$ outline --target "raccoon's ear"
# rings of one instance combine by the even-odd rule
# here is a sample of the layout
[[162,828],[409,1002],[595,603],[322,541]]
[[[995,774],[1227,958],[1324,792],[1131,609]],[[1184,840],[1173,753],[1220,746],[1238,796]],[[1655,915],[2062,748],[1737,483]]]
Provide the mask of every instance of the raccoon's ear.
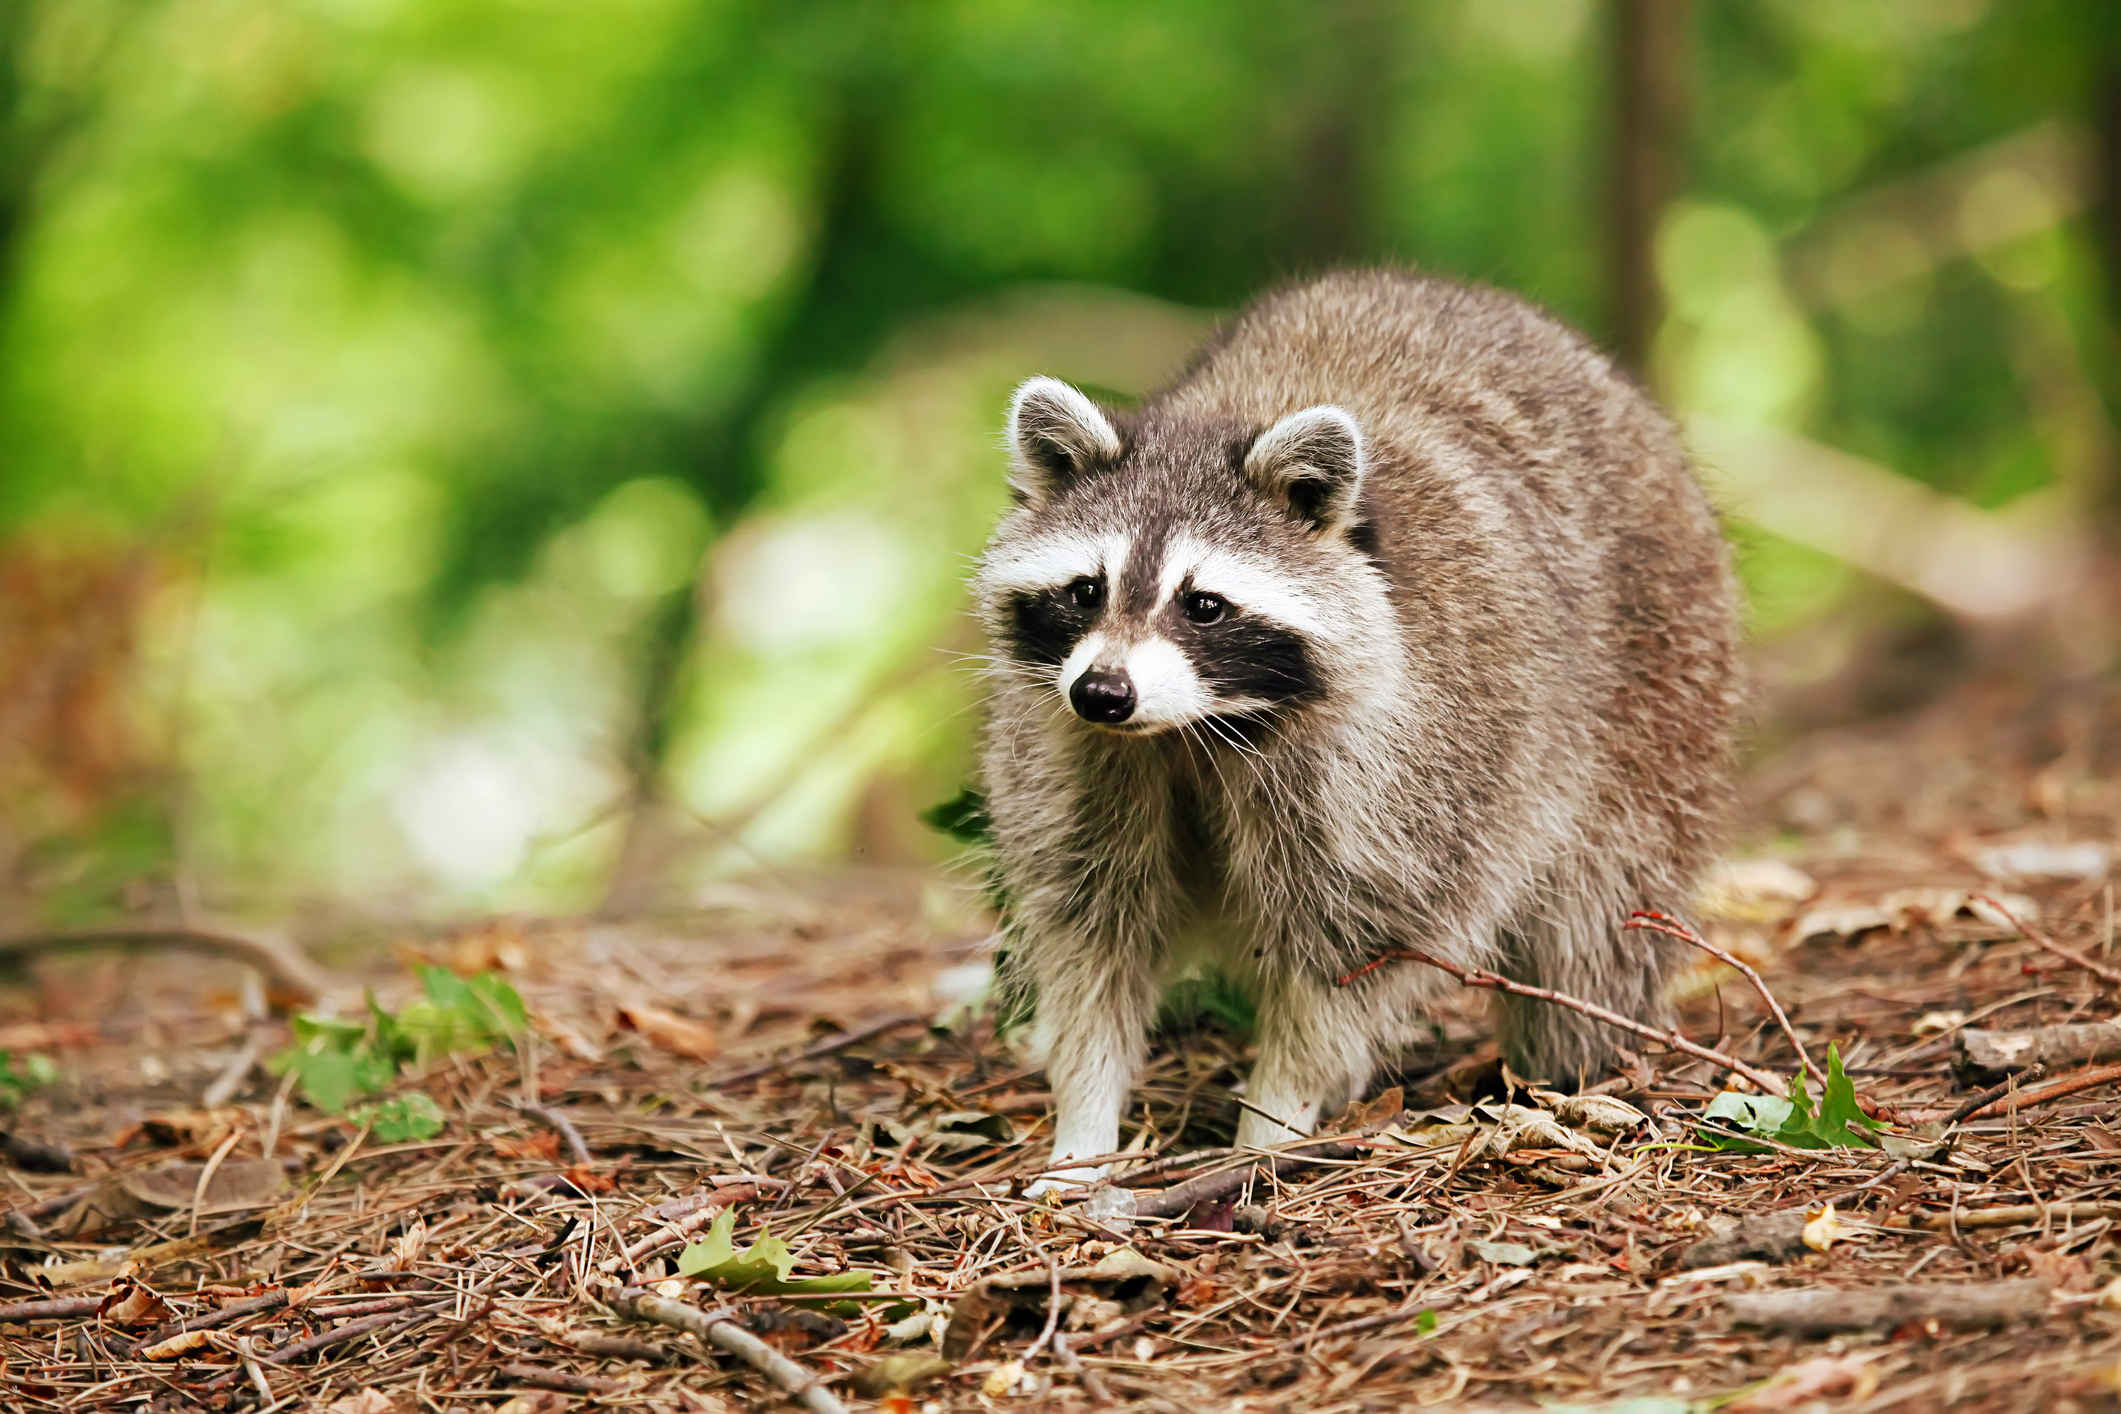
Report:
[[1318,529],[1330,531],[1345,527],[1355,516],[1367,458],[1363,434],[1353,415],[1338,406],[1320,405],[1291,414],[1260,435],[1245,457],[1244,472],[1263,490],[1284,500],[1295,514]]
[[1011,485],[1020,500],[1035,502],[1044,500],[1069,481],[1100,464],[1116,460],[1123,452],[1122,440],[1103,411],[1091,399],[1069,385],[1049,377],[1033,377],[1020,386],[1012,401],[1007,435],[1012,455]]

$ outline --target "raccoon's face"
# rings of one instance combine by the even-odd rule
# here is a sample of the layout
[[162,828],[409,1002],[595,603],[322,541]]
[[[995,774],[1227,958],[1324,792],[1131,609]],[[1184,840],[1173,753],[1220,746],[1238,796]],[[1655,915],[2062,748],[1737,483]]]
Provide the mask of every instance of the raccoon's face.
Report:
[[1131,425],[1125,438],[1097,405],[1067,385],[1042,377],[1019,389],[1009,417],[1017,506],[1001,523],[977,580],[991,636],[1012,677],[1049,686],[1081,721],[1115,733],[1144,735],[1215,720],[1254,721],[1298,706],[1324,693],[1352,566],[1367,568],[1369,559],[1353,543],[1365,450],[1355,418],[1337,407],[1315,407],[1292,414],[1264,432],[1204,428],[1151,418]]

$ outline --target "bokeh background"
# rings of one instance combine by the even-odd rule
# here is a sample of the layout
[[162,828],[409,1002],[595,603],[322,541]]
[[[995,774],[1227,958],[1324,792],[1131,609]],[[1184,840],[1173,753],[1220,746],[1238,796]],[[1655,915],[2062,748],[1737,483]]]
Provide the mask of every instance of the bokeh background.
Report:
[[1814,725],[1893,709],[1966,672],[2104,673],[2121,230],[2121,7],[2087,0],[661,0],[0,0],[0,925],[17,929],[149,916],[411,915],[652,908],[756,869],[937,860],[951,848],[915,818],[965,779],[978,694],[962,579],[1002,498],[997,428],[1010,386],[1045,371],[1122,399],[1152,388],[1214,319],[1268,283],[1339,262],[1392,259],[1521,291],[1593,333],[1659,391],[1699,451],[1742,556],[1760,670],[1758,753]]

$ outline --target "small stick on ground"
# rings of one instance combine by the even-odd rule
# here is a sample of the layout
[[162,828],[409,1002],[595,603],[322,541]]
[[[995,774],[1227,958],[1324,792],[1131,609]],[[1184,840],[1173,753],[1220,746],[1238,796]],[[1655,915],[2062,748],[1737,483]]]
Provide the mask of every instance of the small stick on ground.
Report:
[[2121,971],[2100,962],[2059,943],[2021,921],[1997,899],[1987,894],[1973,894],[1970,898],[1995,909],[2008,922],[2036,945],[2115,986],[2121,986]]
[[1627,930],[1653,931],[1682,940],[1742,973],[1761,997],[1807,1073],[1823,1086],[1826,1082],[1826,1076],[1811,1059],[1780,1004],[1756,970],[1730,952],[1706,941],[1700,934],[1676,917],[1652,909],[1634,912],[1622,927]]
[[[1981,1229],[2039,1223],[2044,1215],[2041,1205],[2026,1204],[1980,1209],[1924,1214],[1911,1225],[1926,1230]],[[2121,1202],[2076,1201],[2045,1204],[2045,1215],[2054,1221],[2070,1222],[2106,1219],[2121,1220]]]
[[616,1311],[691,1333],[759,1370],[790,1396],[816,1414],[848,1414],[845,1406],[832,1391],[820,1384],[818,1375],[784,1356],[736,1324],[735,1314],[725,1309],[707,1311],[633,1287],[624,1288],[613,1302]]
[[1969,1097],[1964,1103],[1943,1117],[1941,1123],[1947,1127],[1965,1121],[1994,1101],[2007,1095],[2023,1081],[2040,1079],[2045,1073],[2045,1066],[2035,1065],[2025,1071],[2014,1075]]
[[1991,1118],[2011,1114],[2023,1109],[2091,1089],[2121,1081],[2121,1064],[2094,1068],[2058,1078],[2046,1085],[2030,1090],[2021,1090],[1987,1102],[1965,1115],[1967,1119]]
[[497,1366],[497,1374],[525,1385],[565,1393],[587,1396],[608,1395],[623,1392],[627,1387],[624,1382],[600,1377],[588,1376],[520,1363],[510,1363]]
[[1779,1094],[1786,1087],[1774,1076],[1728,1054],[1688,1040],[1675,1029],[1657,1028],[1581,999],[1546,988],[1521,983],[1482,968],[1466,968],[1414,949],[1393,949],[1379,955],[1371,964],[1338,980],[1343,985],[1383,963],[1398,960],[1417,961],[1452,974],[1465,986],[1488,989],[1559,1005],[1680,1052],[1711,1063],[1746,1079],[1766,1094]]
[[1867,1290],[1825,1288],[1730,1294],[1724,1304],[1738,1322],[1809,1336],[1859,1330],[1888,1330],[1912,1323],[1931,1321],[1959,1330],[1984,1329],[2037,1320],[2047,1313],[2051,1289],[2046,1281],[2030,1279],[1986,1283],[1897,1287]]
[[109,927],[0,937],[0,956],[23,958],[50,951],[94,947],[114,947],[132,951],[169,948],[233,957],[258,968],[285,992],[305,1002],[315,1001],[326,989],[326,975],[293,944],[272,938],[249,936],[231,931],[148,925]]
[[65,1319],[93,1315],[105,1299],[101,1296],[88,1296],[27,1301],[0,1305],[0,1322],[19,1323],[32,1321]]

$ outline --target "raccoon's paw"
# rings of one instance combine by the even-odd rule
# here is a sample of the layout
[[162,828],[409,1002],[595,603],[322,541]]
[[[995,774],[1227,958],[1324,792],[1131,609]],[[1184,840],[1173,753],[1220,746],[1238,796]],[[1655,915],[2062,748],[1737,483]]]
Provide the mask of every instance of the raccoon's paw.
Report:
[[1089,1166],[1054,1171],[1040,1178],[1027,1187],[1024,1197],[1033,1202],[1054,1203],[1083,1195],[1091,1186],[1104,1178],[1108,1171],[1106,1166]]

